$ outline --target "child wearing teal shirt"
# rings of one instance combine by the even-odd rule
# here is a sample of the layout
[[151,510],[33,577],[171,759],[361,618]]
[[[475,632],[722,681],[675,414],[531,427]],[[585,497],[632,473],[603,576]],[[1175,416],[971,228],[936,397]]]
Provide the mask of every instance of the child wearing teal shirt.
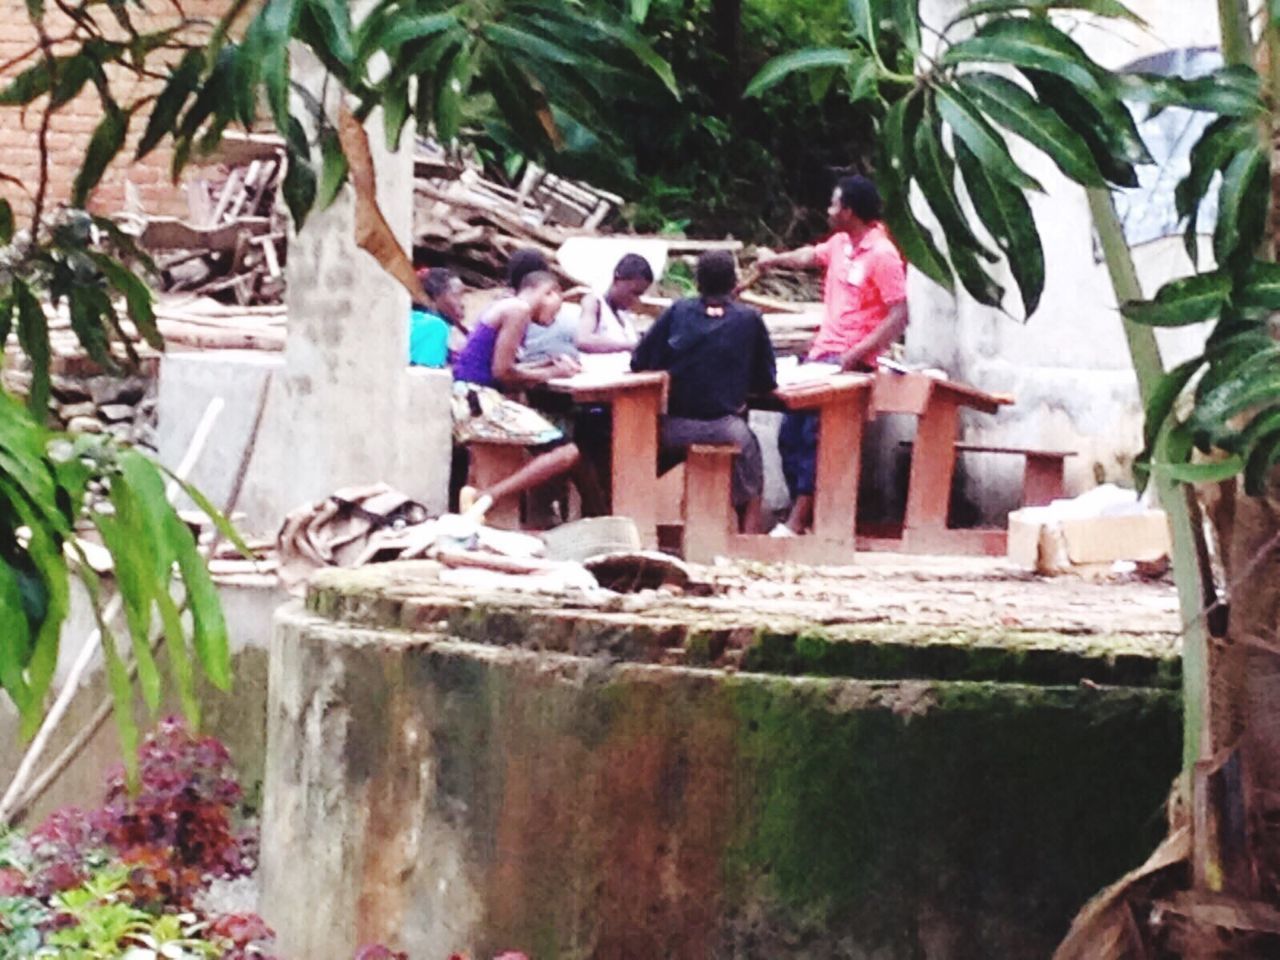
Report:
[[449,359],[448,343],[451,324],[461,327],[463,311],[462,296],[464,289],[461,280],[448,269],[436,268],[419,272],[420,280],[433,305],[429,307],[415,304],[411,312],[409,335],[409,365],[439,368],[447,366]]

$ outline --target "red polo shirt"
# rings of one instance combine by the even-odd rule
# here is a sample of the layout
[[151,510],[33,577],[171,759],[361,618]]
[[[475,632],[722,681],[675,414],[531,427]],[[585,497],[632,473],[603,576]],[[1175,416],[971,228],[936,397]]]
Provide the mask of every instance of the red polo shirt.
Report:
[[817,262],[825,268],[824,293],[825,317],[809,353],[810,358],[844,353],[855,348],[886,319],[890,305],[906,299],[906,270],[904,260],[881,223],[871,227],[855,245],[847,233],[837,233],[815,248]]

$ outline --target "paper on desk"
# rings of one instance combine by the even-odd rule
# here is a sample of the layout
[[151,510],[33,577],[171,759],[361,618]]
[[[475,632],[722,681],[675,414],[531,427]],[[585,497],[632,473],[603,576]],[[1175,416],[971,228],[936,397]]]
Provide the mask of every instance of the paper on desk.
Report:
[[780,361],[777,367],[776,377],[779,387],[793,386],[827,379],[839,373],[841,369],[839,365],[828,363],[794,363],[786,364]]
[[590,387],[614,383],[630,372],[631,354],[625,352],[602,354],[583,354],[579,358],[583,371],[571,377],[558,378],[556,382],[574,387]]

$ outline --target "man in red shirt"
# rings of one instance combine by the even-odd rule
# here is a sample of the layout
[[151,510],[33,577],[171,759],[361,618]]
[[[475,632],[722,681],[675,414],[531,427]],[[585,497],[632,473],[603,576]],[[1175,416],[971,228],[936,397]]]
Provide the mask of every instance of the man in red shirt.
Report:
[[[833,232],[825,242],[781,254],[762,250],[757,265],[760,270],[824,268],[824,319],[808,355],[809,360],[838,363],[844,370],[873,370],[878,357],[905,332],[907,321],[905,262],[881,222],[882,202],[874,183],[863,176],[841,178],[834,191],[827,216]],[[817,442],[817,417],[811,414],[790,414],[785,421],[778,441],[786,478],[794,503],[788,520],[773,531],[776,536],[802,534],[812,521]]]

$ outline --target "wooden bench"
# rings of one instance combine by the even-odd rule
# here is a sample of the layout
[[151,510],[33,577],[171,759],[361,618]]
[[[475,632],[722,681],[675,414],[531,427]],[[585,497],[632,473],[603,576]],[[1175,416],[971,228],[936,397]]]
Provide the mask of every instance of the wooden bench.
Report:
[[738,519],[731,499],[731,475],[734,458],[739,449],[733,444],[694,444],[687,448],[684,483],[682,556],[686,561],[696,563],[711,563],[716,556],[727,555],[732,541],[738,530]]
[[[979,453],[1023,456],[1025,461],[1022,500],[1022,507],[1042,506],[1065,496],[1065,459],[1076,455],[1075,451],[1061,451],[957,442],[954,447],[957,453]],[[913,447],[912,441],[902,441],[902,446]]]
[[[523,467],[528,460],[528,450],[524,444],[490,440],[476,440],[467,444],[469,459],[468,483],[480,490],[486,490]],[[508,498],[495,504],[488,513],[486,521],[489,525],[502,529],[518,530],[521,526],[521,506],[518,498]]]

